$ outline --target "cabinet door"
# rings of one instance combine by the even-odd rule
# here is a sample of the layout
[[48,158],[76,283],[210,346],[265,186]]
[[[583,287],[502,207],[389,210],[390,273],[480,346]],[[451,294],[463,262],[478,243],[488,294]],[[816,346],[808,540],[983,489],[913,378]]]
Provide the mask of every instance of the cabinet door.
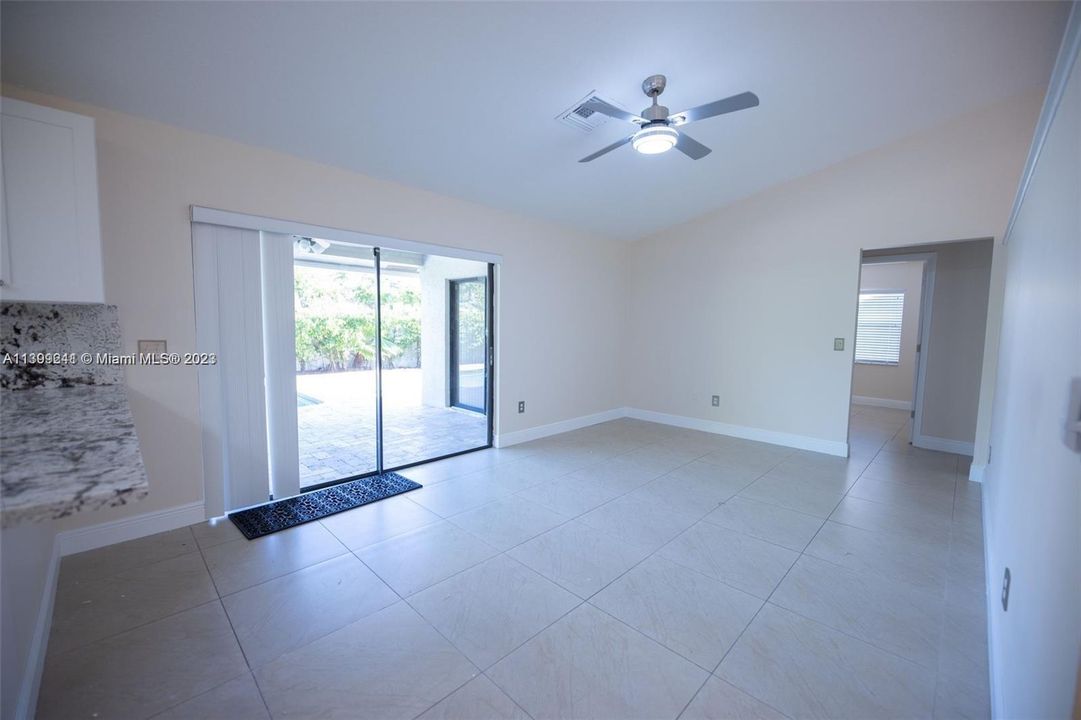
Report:
[[3,97],[1,134],[3,179],[4,241],[0,253],[2,287],[0,294],[5,300],[79,302],[104,302],[93,119]]

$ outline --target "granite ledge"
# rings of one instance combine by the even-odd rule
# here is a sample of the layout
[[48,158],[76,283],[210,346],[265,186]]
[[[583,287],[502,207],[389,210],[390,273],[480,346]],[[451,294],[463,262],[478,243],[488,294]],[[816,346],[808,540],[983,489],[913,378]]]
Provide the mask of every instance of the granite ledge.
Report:
[[4,527],[61,518],[85,511],[123,505],[139,500],[148,494],[148,484],[125,386],[117,384],[19,390],[0,392],[0,490],[0,518]]

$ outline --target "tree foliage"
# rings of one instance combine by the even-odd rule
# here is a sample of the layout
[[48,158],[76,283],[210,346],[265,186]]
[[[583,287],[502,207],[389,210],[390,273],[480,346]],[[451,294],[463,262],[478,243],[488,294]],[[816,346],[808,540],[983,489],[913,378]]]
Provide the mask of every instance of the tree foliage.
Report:
[[[295,270],[295,340],[296,357],[301,371],[362,369],[373,367],[376,340],[374,275],[361,272],[297,266]],[[383,333],[382,351],[384,363],[392,364],[402,358],[414,362],[420,356],[420,294],[416,289],[418,280],[411,278],[384,278],[382,295]]]

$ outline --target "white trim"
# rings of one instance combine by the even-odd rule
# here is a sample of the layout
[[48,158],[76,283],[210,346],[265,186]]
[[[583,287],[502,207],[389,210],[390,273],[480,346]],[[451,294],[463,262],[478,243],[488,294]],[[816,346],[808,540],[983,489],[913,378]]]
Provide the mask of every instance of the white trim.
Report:
[[348,230],[208,208],[192,205],[191,210],[191,221],[223,226],[290,235],[298,235],[367,246],[425,254],[434,254],[450,257],[498,264],[502,262],[502,256],[497,254],[388,237]]
[[[937,252],[933,250],[928,252],[916,252],[866,256],[866,252],[874,252],[874,249],[861,249],[860,282],[862,286],[862,266],[866,264],[880,264],[906,262],[923,262],[923,268],[919,312],[916,363],[914,371],[914,399],[907,409],[915,411],[910,439],[915,445],[915,439],[919,434],[922,427],[923,392],[924,387],[931,326],[933,295],[937,262]],[[857,287],[857,326],[858,324],[858,295],[863,288]],[[850,396],[850,401],[855,402],[855,396]]]
[[915,447],[969,456],[973,456],[974,448],[974,443],[950,439],[924,435],[919,435],[913,434],[912,443]]
[[1034,135],[1011,210],[1003,240],[1003,245],[1008,243],[1016,220],[1018,216],[1045,142],[1066,90],[1071,70],[1075,59],[1081,51],[1081,3],[1073,2],[1053,69]]
[[47,570],[33,636],[27,659],[27,667],[20,690],[14,717],[18,720],[28,720],[35,716],[37,703],[47,650],[48,639],[51,631],[51,622],[61,559],[59,538],[54,535],[49,565]]
[[60,556],[65,556],[188,526],[205,521],[206,517],[203,501],[199,501],[163,510],[151,512],[87,527],[62,532],[57,535],[56,541]]
[[501,433],[495,436],[494,447],[501,448],[575,430],[600,423],[627,417],[627,408],[616,408],[611,410],[552,423],[507,433]]
[[831,441],[823,439],[745,426],[736,425],[701,419],[632,408],[628,408],[627,416],[636,419],[767,443],[843,457],[847,457],[849,449],[847,442]]
[[911,411],[913,402],[893,399],[853,395],[851,403],[866,406],[880,407]]
[[206,520],[202,501],[160,511],[148,513],[83,528],[58,533],[53,537],[52,550],[27,661],[26,674],[20,689],[14,717],[21,720],[34,717],[45,662],[61,559],[64,556],[191,525]]
[[979,483],[983,483],[986,472],[987,466],[986,464],[978,464],[972,463],[970,466],[969,476],[968,477],[969,481]]
[[916,363],[914,383],[915,387],[911,436],[913,445],[922,432],[924,403],[924,394],[926,379],[927,360],[929,353],[933,314],[933,302],[936,277],[937,254],[931,253],[924,257],[923,275],[921,286],[920,311],[917,345]]
[[[936,258],[937,254],[933,251],[923,252],[902,253],[890,255],[863,255],[861,258],[861,265],[868,264],[887,264],[907,262],[918,262],[931,260]],[[876,249],[864,249],[862,253],[876,252]]]

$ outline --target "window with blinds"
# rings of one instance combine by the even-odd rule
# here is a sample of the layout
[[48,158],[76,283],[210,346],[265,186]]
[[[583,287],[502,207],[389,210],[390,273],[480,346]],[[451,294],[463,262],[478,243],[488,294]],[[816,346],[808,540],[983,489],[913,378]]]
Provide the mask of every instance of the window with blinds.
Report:
[[904,301],[904,292],[861,292],[859,296],[858,318],[855,349],[855,362],[868,364],[891,365],[899,365],[902,321]]

